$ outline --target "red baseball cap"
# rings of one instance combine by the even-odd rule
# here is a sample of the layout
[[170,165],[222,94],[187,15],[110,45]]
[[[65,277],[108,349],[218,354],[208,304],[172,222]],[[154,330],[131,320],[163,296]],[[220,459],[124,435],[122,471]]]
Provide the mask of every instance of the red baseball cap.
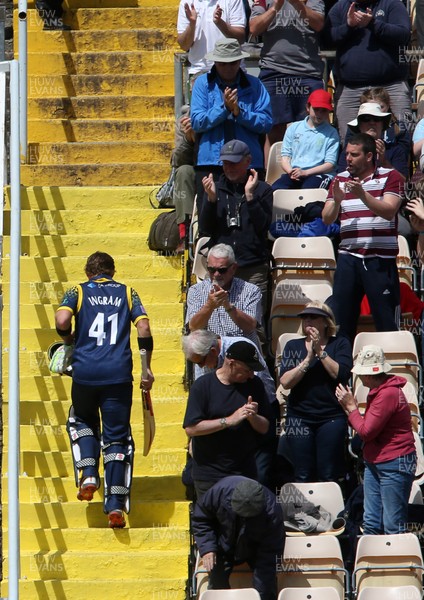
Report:
[[331,111],[333,110],[331,94],[323,89],[319,89],[312,92],[309,97],[307,102],[314,108],[324,108]]

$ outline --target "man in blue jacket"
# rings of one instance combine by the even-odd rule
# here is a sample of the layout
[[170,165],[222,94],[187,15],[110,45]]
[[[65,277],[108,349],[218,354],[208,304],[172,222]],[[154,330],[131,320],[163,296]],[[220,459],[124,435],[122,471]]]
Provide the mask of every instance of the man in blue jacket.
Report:
[[229,580],[234,565],[247,562],[253,570],[253,586],[259,593],[262,600],[277,600],[277,592],[276,568],[283,555],[285,536],[282,509],[273,493],[254,480],[240,476],[230,476],[222,479],[217,483],[196,503],[192,519],[192,530],[204,566],[209,573],[209,589],[230,589]]
[[199,199],[203,194],[202,178],[212,172],[216,178],[222,173],[220,154],[222,146],[230,140],[237,139],[246,143],[250,149],[252,157],[250,167],[264,174],[263,137],[272,127],[272,115],[269,95],[259,79],[247,74],[240,68],[242,59],[248,57],[248,53],[242,51],[239,43],[236,39],[226,38],[217,41],[213,52],[206,55],[207,60],[214,60],[214,65],[209,73],[202,75],[197,78],[193,87],[191,102],[191,124],[198,137],[199,142],[196,166],[196,189]]
[[385,87],[390,96],[392,112],[399,121],[404,121],[411,112],[411,95],[407,81],[409,68],[405,53],[411,35],[411,22],[408,12],[403,3],[398,0],[359,0],[355,2],[348,0],[339,0],[329,11],[325,27],[325,34],[336,47],[335,77],[338,87],[336,92],[337,100],[336,115],[341,139],[345,138],[347,123],[356,117],[359,107],[361,94],[369,87]]

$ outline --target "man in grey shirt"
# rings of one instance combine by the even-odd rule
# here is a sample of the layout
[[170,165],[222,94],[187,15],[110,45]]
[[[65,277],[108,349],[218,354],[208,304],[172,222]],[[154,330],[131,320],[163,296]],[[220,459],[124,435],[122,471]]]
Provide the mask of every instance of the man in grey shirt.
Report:
[[306,114],[305,108],[309,94],[316,89],[323,88],[322,74],[324,65],[319,55],[319,41],[318,34],[324,26],[324,17],[325,9],[323,0],[259,0],[253,5],[250,21],[250,33],[256,36],[262,36],[263,46],[260,65],[261,69],[259,77],[270,95],[273,115],[273,127],[266,137],[265,154],[267,159],[270,146],[274,143],[282,140],[287,123],[302,119]]

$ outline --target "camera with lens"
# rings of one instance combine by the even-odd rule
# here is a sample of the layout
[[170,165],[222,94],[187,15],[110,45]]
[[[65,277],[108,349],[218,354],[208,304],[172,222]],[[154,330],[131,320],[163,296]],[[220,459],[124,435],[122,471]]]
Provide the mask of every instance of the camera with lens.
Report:
[[238,213],[236,216],[232,217],[231,215],[227,214],[227,227],[230,228],[240,227],[240,216]]

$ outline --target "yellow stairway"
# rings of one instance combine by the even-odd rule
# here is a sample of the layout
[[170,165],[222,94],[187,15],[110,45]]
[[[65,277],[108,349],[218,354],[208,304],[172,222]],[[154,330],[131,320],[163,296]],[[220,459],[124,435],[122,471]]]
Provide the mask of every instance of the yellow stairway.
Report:
[[[148,185],[160,183],[167,179],[174,132],[173,55],[175,49],[177,0],[90,0],[70,0],[70,6],[66,8],[65,21],[73,27],[72,31],[42,31],[43,24],[31,3],[28,12],[28,165],[22,167],[22,184],[27,185],[56,185],[75,186],[108,185]],[[15,50],[17,54],[17,16],[15,11]]]
[[[182,315],[180,258],[159,256],[149,251],[146,242],[149,225],[158,212],[149,208],[148,189],[142,188],[27,188],[22,191],[22,223],[20,369],[21,453],[20,477],[21,565],[20,597],[24,600],[77,600],[88,597],[131,599],[183,599],[187,572],[188,538],[188,508],[180,476],[185,460],[185,438],[181,425],[185,402],[182,380],[183,364],[180,341]],[[54,328],[54,312],[65,288],[84,279],[83,271],[86,255],[98,249],[108,251],[114,256],[117,268],[116,278],[130,284],[138,290],[150,316],[155,342],[153,369],[157,379],[152,393],[157,427],[154,445],[148,457],[142,457],[143,435],[140,393],[135,384],[132,423],[136,449],[131,509],[128,528],[120,531],[107,529],[100,493],[91,503],[77,502],[71,456],[65,425],[70,402],[70,378],[50,375],[45,349],[58,338]],[[7,193],[4,262],[5,310],[3,314],[4,382],[7,389],[9,239],[8,235],[9,197]],[[0,595],[7,598],[7,456],[5,452],[2,477],[4,579]],[[133,328],[135,383],[139,381],[140,365]],[[3,421],[7,424],[8,405],[5,397]],[[8,429],[4,426],[4,444],[7,449]]]

